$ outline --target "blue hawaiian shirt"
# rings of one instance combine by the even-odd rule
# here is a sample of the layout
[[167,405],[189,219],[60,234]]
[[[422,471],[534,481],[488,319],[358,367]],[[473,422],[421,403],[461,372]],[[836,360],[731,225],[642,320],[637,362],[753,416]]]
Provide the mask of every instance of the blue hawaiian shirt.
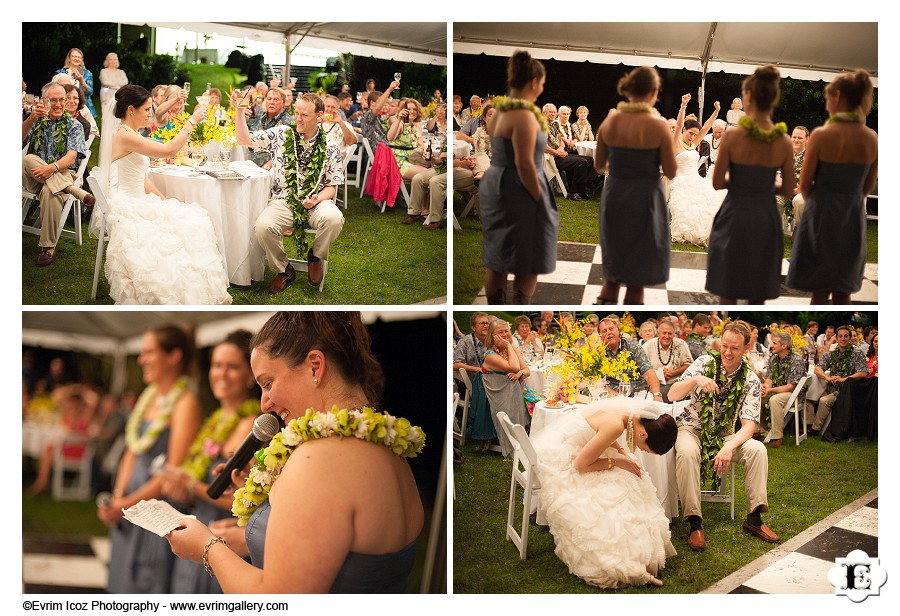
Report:
[[[30,129],[23,146],[28,142],[29,146],[28,153],[33,153],[37,155],[48,164],[52,163],[62,157],[56,151],[53,133],[60,119],[55,121],[48,118],[44,128],[44,142],[41,152],[34,152],[31,144],[35,131],[41,123],[39,119]],[[81,124],[75,119],[70,117],[67,124],[65,149],[64,153],[73,150],[77,152],[76,159],[68,168],[76,172],[80,161],[86,156],[84,130]]]

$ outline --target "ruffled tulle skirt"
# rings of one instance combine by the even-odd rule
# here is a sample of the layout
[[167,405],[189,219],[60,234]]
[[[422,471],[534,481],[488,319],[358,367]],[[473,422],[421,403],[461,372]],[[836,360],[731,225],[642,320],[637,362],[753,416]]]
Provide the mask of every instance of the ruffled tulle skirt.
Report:
[[726,190],[715,190],[712,186],[710,179],[701,177],[696,173],[682,173],[680,169],[670,186],[670,195],[668,205],[671,218],[671,237],[673,241],[690,243],[701,246],[708,246],[714,218],[727,194]]

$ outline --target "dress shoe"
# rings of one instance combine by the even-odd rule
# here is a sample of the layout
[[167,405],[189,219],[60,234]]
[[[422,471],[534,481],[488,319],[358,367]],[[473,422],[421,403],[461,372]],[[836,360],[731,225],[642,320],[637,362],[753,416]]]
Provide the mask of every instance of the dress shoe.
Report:
[[307,270],[308,280],[311,285],[317,287],[320,285],[324,276],[324,270],[322,261],[313,255],[312,250],[310,250],[307,260]]
[[438,221],[436,222],[435,222],[424,225],[425,230],[438,230],[443,228],[443,223],[439,221]]
[[96,198],[92,193],[87,193],[83,199],[82,198],[82,203],[87,207],[93,207],[96,203]]
[[707,546],[703,529],[699,529],[691,532],[688,538],[688,547],[694,551],[704,551]]
[[820,433],[820,431],[812,428],[810,426],[807,431],[808,436],[818,436]]
[[587,201],[586,197],[579,193],[572,193],[569,197],[570,200],[575,201]]
[[277,274],[266,290],[272,294],[280,293],[295,280],[296,274],[294,269],[289,262],[283,273]]
[[780,538],[768,527],[763,523],[758,527],[752,526],[746,519],[743,523],[743,530],[745,533],[753,535],[769,543],[780,543]]
[[770,441],[770,446],[773,448],[779,448],[781,447],[783,443],[783,439],[774,439]]
[[55,248],[41,248],[41,251],[36,261],[37,266],[43,267],[52,264],[55,260]]
[[401,221],[401,224],[407,225],[414,224],[422,222],[422,217],[418,215],[408,215],[405,219]]

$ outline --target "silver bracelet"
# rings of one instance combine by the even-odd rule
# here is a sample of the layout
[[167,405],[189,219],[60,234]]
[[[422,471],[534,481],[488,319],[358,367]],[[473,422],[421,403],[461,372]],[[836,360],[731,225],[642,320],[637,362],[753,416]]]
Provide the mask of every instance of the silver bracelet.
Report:
[[227,547],[227,542],[222,537],[214,536],[205,544],[202,555],[202,561],[206,571],[210,577],[215,577],[215,574],[208,561],[208,553],[211,547],[215,543],[221,543]]

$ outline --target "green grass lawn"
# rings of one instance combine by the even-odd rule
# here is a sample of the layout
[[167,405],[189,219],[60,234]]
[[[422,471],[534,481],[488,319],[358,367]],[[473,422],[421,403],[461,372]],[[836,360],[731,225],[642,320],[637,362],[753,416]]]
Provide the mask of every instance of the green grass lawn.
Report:
[[[453,539],[454,544],[453,593],[632,593],[637,594],[698,593],[776,547],[743,533],[741,525],[746,513],[742,466],[736,469],[735,520],[731,521],[727,504],[703,503],[705,533],[709,548],[703,553],[692,552],[687,546],[688,525],[679,518],[671,523],[672,541],[678,554],[670,559],[659,577],[664,583],[663,587],[645,586],[607,592],[588,585],[568,570],[555,554],[553,538],[547,527],[530,526],[526,560],[520,560],[517,548],[505,538],[506,522],[512,464],[495,453],[479,453],[468,442],[463,453],[463,464],[454,466]],[[784,447],[769,450],[768,494],[770,510],[762,518],[785,542],[849,503],[877,487],[877,444],[865,441],[831,444],[812,437],[796,448],[792,438],[786,438]],[[521,519],[521,504],[517,512],[516,529]],[[521,503],[521,490],[516,499]]]
[[[370,197],[358,198],[359,190],[349,187],[350,203],[349,210],[342,210],[346,221],[341,234],[332,246],[323,292],[309,285],[304,272],[298,272],[297,280],[280,294],[270,295],[265,291],[275,274],[266,269],[265,280],[247,287],[231,286],[229,290],[235,305],[319,304],[345,305],[362,304],[411,304],[447,297],[447,230],[427,231],[420,225],[403,225],[399,223],[406,215],[406,207],[402,199],[382,214]],[[107,281],[102,271],[97,300],[91,300],[90,295],[98,240],[88,237],[86,219],[83,223],[84,244],[79,247],[72,239],[60,238],[57,261],[47,267],[36,267],[35,262],[39,252],[37,235],[22,233],[22,301],[23,305],[67,304],[112,305]]]
[[[453,240],[454,248],[453,269],[454,291],[454,304],[470,304],[484,284],[484,269],[481,259],[482,226],[479,219],[471,217],[459,220],[463,231],[455,233]],[[562,198],[557,195],[556,199],[559,207],[560,217],[559,241],[598,244],[598,203],[594,201],[577,202]],[[878,221],[868,221],[867,230],[867,263],[878,263]],[[672,250],[706,253],[706,249],[686,243],[672,242]],[[790,257],[792,241],[789,236],[784,237],[784,258]],[[461,212],[463,205],[458,195],[456,195],[456,211]]]

